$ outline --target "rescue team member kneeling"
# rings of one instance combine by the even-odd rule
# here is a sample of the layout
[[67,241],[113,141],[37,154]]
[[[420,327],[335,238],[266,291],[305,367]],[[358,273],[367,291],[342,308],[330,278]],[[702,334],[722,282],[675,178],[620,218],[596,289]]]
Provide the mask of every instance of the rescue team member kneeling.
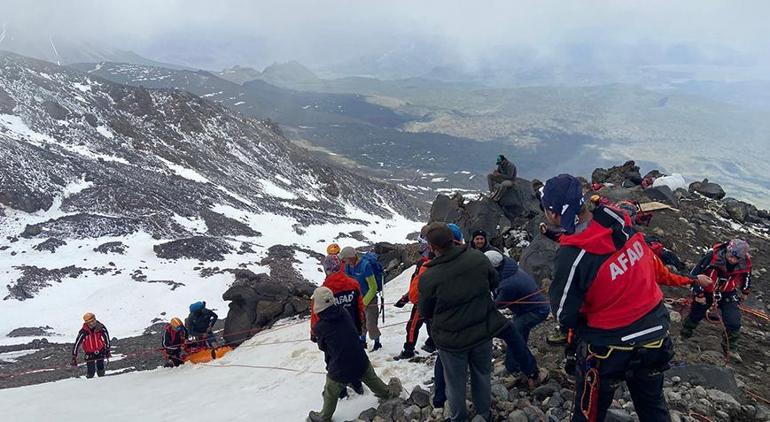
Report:
[[562,328],[576,335],[567,347],[567,372],[576,363],[576,399],[573,421],[602,421],[612,401],[617,382],[626,381],[640,422],[670,420],[662,390],[663,375],[673,354],[673,347],[668,335],[670,321],[658,283],[683,286],[693,283],[708,285],[712,281],[706,277],[686,277],[670,273],[645,242],[642,233],[636,233],[626,215],[600,205],[592,213],[585,204],[579,180],[564,174],[547,181],[541,200],[549,224],[560,225],[564,231],[557,254],[555,278],[550,288],[550,300],[553,312]]

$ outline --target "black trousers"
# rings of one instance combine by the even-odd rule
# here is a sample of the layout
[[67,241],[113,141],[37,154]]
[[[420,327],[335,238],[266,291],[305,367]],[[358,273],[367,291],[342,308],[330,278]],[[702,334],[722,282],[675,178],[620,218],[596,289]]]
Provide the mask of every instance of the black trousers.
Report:
[[104,353],[100,352],[98,353],[89,353],[85,354],[86,363],[87,369],[87,378],[93,378],[95,374],[101,377],[105,375]]
[[184,363],[184,362],[181,356],[182,348],[168,348],[165,349],[167,357],[167,362],[166,367],[172,367],[170,366],[176,367]]
[[[717,304],[719,308],[725,327],[728,332],[738,331],[741,327],[741,314],[736,294],[725,294]],[[712,306],[714,299],[713,294],[706,293],[704,296],[706,300],[706,304],[701,304],[694,301],[692,303],[689,315],[685,324],[694,328],[705,316],[708,309]]]
[[[420,330],[424,322],[419,313],[418,305],[413,305],[409,320],[407,321],[406,328],[406,340],[404,344],[404,350],[414,351],[415,349]],[[429,334],[429,338],[425,341],[432,346],[433,342]]]
[[[663,371],[667,369],[674,352],[671,340],[667,337],[660,348],[645,348],[641,347],[630,350],[611,350],[607,347],[591,346],[590,351],[599,357],[589,358],[588,345],[582,342],[578,348],[576,382],[576,393],[575,406],[572,421],[603,421],[614,397],[615,390],[621,381],[626,381],[636,411],[641,422],[652,422],[671,421],[663,393]],[[596,395],[591,396],[592,385]],[[586,378],[594,382],[586,384]],[[588,415],[583,414],[583,410],[587,410]],[[589,369],[593,369],[589,375]]]

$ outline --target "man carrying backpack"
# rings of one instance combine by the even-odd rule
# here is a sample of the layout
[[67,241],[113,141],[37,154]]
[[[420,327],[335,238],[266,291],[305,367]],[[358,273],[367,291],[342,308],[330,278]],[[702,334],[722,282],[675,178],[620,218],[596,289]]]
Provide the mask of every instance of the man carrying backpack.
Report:
[[108,332],[106,328],[101,322],[97,321],[93,313],[88,312],[83,316],[84,324],[79,332],[72,351],[72,366],[77,367],[77,361],[78,349],[82,346],[85,356],[87,371],[87,378],[93,378],[95,373],[100,377],[105,375],[104,359],[111,357],[110,346],[110,340]]
[[218,318],[217,314],[205,307],[205,301],[201,301],[193,303],[189,306],[190,314],[184,323],[190,335],[196,338],[197,342],[196,346],[207,346],[210,348],[216,346],[216,338],[213,332],[213,328]]
[[366,332],[374,342],[372,351],[379,350],[382,346],[380,340],[381,333],[378,326],[378,319],[380,310],[377,301],[377,295],[382,289],[382,282],[383,270],[372,253],[360,254],[352,247],[346,247],[339,253],[340,258],[345,264],[345,273],[358,281],[363,297],[363,303],[366,308],[365,315],[365,324],[363,334],[360,339],[366,348]]

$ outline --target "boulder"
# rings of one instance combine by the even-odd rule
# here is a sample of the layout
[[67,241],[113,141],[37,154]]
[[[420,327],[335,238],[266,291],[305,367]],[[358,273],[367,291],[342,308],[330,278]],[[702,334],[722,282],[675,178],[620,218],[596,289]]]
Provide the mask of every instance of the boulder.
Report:
[[42,251],[46,250],[54,254],[57,248],[67,245],[65,241],[55,238],[50,238],[32,248],[38,251]]
[[556,252],[559,246],[556,242],[538,233],[522,253],[519,264],[522,269],[534,277],[540,285],[544,279],[551,279],[553,275]]
[[535,194],[532,182],[519,178],[514,181],[514,186],[506,191],[502,196],[498,202],[503,211],[503,213],[509,220],[514,221],[519,218],[530,218],[540,213],[539,202]]
[[732,396],[736,396],[740,394],[740,389],[738,388],[733,369],[722,366],[717,366],[698,364],[690,365],[675,367],[666,371],[666,378],[678,377],[685,382],[692,384],[722,391]]
[[614,166],[608,169],[600,168],[595,169],[592,175],[592,183],[611,183],[618,186],[630,187],[642,184],[642,178],[640,172],[640,168],[636,165],[634,161],[628,161],[620,166]]
[[458,220],[461,213],[464,200],[462,196],[458,194],[451,197],[441,194],[439,194],[434,201],[431,207],[429,218],[429,222],[454,222]]
[[223,295],[223,300],[230,301],[228,314],[225,322],[224,337],[228,344],[237,346],[265,327],[272,325],[276,320],[307,312],[310,295],[315,287],[312,283],[302,280],[295,280],[288,282],[283,282],[272,278],[266,274],[256,274],[248,270],[234,270],[236,280],[233,284]]
[[725,210],[731,219],[737,222],[744,223],[748,221],[751,215],[751,211],[750,204],[737,200],[733,198],[724,198],[723,203]]
[[723,199],[726,194],[722,187],[718,184],[707,181],[709,179],[705,179],[701,182],[694,182],[690,184],[688,188],[690,192],[696,192],[702,195],[712,199]]
[[13,330],[6,335],[8,337],[45,337],[53,335],[50,331],[54,329],[48,325],[44,327],[23,327],[17,328]]
[[464,207],[462,213],[456,222],[462,230],[466,241],[471,239],[469,239],[473,231],[480,230],[486,231],[491,237],[495,237],[501,226],[501,221],[504,217],[503,210],[497,203],[486,198],[475,201],[469,201]]
[[644,194],[651,200],[668,204],[674,207],[679,207],[679,202],[674,193],[669,186],[661,185],[662,186],[652,187],[644,190]]
[[420,385],[416,385],[412,391],[410,395],[410,400],[418,406],[422,408],[428,406],[430,403],[430,393],[422,388]]

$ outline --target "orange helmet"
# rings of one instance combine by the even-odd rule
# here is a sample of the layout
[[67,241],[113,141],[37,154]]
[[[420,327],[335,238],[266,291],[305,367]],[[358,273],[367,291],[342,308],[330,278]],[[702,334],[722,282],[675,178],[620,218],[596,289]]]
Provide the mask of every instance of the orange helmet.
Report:
[[170,324],[172,328],[177,328],[183,325],[182,321],[178,318],[177,319],[176,317],[171,319]]
[[327,248],[327,255],[336,255],[340,253],[340,246],[336,243],[331,243]]
[[95,316],[93,313],[89,312],[88,312],[83,315],[83,320],[87,323],[93,320],[95,320]]

